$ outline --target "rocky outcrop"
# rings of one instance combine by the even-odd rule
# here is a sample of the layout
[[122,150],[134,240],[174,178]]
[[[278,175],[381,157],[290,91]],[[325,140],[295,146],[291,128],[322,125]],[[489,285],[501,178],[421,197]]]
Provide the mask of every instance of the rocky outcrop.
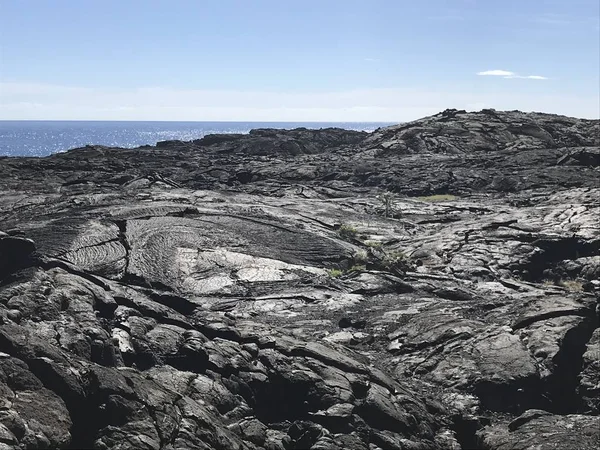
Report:
[[579,385],[576,392],[581,396],[585,406],[584,409],[594,414],[600,413],[600,329],[597,328],[588,342],[583,357],[583,361],[582,370],[579,375]]
[[507,425],[499,425],[492,427],[487,427],[478,433],[482,438],[482,449],[500,449],[504,450],[530,448],[550,449],[555,448],[574,448],[590,450],[597,448],[600,443],[598,436],[598,429],[600,425],[600,420],[596,417],[577,415],[556,416],[542,410],[529,410]]
[[[463,110],[449,109],[437,115],[405,124],[379,129],[366,139],[362,145],[366,147],[376,147],[389,152],[426,154],[433,153],[453,154],[470,153],[480,151],[495,152],[499,151],[559,148],[573,148],[600,145],[600,128],[597,121],[570,118],[551,114],[496,111],[492,109],[485,109],[478,113],[468,113]],[[587,159],[583,157],[573,159]],[[578,155],[577,151],[572,155]]]
[[599,284],[598,171],[592,160],[573,156],[598,152],[597,122],[548,115],[487,111],[468,113],[451,110],[423,120],[366,134],[341,130],[257,130],[248,135],[218,135],[191,142],[172,141],[132,150],[91,146],[44,158],[6,158],[0,160],[0,364],[0,448],[205,449],[441,449],[594,448],[598,440],[598,312]]
[[357,144],[363,141],[368,133],[334,128],[315,130],[311,130],[304,128],[298,128],[293,130],[285,131],[274,129],[255,129],[250,131],[248,135],[240,134],[220,134],[210,135],[198,140],[192,141],[195,146],[210,146],[219,145],[218,153],[229,153],[266,156],[273,155],[281,156],[285,155],[289,156],[320,153],[335,148]]

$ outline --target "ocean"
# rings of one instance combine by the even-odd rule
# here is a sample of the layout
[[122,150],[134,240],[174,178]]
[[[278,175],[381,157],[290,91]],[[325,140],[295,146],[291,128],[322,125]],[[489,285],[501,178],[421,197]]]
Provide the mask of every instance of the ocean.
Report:
[[390,125],[390,123],[356,122],[150,122],[116,121],[0,121],[0,156],[28,156],[41,157],[90,144],[132,148],[144,145],[152,145],[161,140],[191,140],[200,138],[208,134],[221,133],[246,133],[255,128],[274,128],[287,129],[300,127],[315,128],[337,127],[355,130],[372,131],[380,127]]

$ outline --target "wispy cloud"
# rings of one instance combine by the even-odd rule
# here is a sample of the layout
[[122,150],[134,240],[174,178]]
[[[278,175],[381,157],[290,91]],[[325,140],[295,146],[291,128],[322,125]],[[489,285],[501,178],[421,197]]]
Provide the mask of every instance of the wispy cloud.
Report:
[[544,76],[536,75],[529,75],[523,76],[511,71],[501,70],[489,70],[487,71],[478,72],[477,75],[482,76],[494,76],[501,77],[507,79],[521,79],[542,80],[547,80],[548,78]]
[[535,75],[522,76],[518,75],[512,75],[504,78],[514,78],[523,79],[542,80],[547,80],[548,78],[543,76]]
[[504,77],[508,76],[512,76],[516,75],[512,72],[503,70],[490,70],[486,71],[478,72],[477,75],[484,76],[504,76]]

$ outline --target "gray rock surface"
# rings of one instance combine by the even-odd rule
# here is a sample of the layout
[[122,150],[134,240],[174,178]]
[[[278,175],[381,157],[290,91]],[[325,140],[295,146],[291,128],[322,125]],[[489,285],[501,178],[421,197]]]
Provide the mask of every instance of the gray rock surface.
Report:
[[368,133],[340,130],[255,130],[249,135],[217,135],[190,142],[171,141],[132,150],[90,146],[43,158],[0,158],[0,449],[51,448],[146,449],[457,449],[594,448],[599,436],[598,313],[600,259],[598,143],[599,122],[535,113],[448,110],[433,117]]
[[578,415],[574,414],[566,415],[555,415],[542,410],[529,410],[510,423],[485,428],[477,433],[482,437],[482,449],[498,449],[502,450],[519,449],[534,449],[547,450],[560,448],[590,450],[597,449],[600,444],[598,433],[600,426],[600,417],[594,416]]

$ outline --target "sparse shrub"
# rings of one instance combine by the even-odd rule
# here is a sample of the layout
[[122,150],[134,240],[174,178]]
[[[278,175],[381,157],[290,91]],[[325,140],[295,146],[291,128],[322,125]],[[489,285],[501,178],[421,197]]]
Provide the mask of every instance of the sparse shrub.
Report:
[[408,259],[407,255],[404,252],[400,251],[392,251],[388,253],[387,252],[385,259],[385,261],[392,263],[399,261]]
[[341,276],[344,272],[342,270],[338,269],[331,269],[327,271],[328,275],[333,278],[337,278]]
[[355,239],[357,235],[357,229],[354,227],[350,225],[346,224],[343,224],[339,227],[338,232],[339,236],[343,238],[348,240]]
[[384,213],[385,217],[392,217],[396,209],[396,198],[395,194],[390,192],[386,192],[386,193],[378,195],[377,198],[381,203],[384,209]]
[[356,251],[353,256],[353,260],[356,264],[363,265],[367,263],[369,259],[369,257],[367,251],[361,249],[361,250]]
[[584,284],[585,284],[582,280],[578,279],[575,280],[571,279],[555,279],[553,280],[546,280],[542,281],[541,285],[547,288],[554,287],[561,287],[570,291],[575,292],[581,292],[585,290]]
[[400,270],[402,271],[411,270],[413,265],[411,260],[406,254],[401,251],[393,251],[386,254],[384,258],[381,260],[381,264],[384,269],[393,271]]
[[382,247],[382,243],[378,241],[374,241],[370,240],[364,242],[364,245],[371,248],[378,249]]
[[579,280],[570,280],[566,279],[568,280],[563,280],[559,281],[559,285],[560,285],[570,291],[579,292],[584,291],[584,287],[582,282]]

